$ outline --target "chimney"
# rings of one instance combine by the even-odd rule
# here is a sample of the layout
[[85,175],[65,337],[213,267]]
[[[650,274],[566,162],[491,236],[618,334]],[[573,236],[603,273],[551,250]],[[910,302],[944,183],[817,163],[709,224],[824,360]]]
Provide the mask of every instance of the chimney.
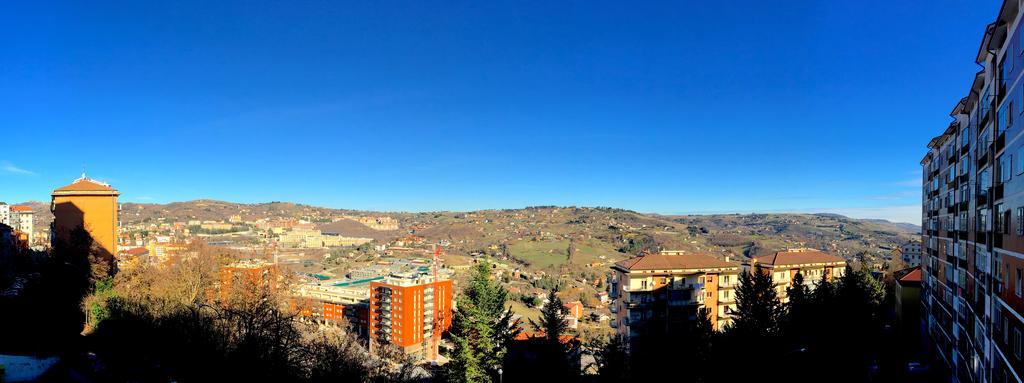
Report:
[[726,255],[728,256],[725,256],[725,260],[726,262],[730,262],[730,256]]

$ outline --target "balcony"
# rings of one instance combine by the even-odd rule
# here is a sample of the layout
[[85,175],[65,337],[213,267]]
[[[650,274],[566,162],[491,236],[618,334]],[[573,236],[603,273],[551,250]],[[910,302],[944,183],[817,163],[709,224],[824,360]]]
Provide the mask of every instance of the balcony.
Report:
[[647,309],[651,306],[650,302],[628,302],[627,304],[627,308],[630,309]]

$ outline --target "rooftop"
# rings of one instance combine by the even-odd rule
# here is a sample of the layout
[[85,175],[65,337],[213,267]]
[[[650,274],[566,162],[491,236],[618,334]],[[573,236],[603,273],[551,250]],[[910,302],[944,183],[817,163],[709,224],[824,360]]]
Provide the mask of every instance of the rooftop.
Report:
[[70,184],[56,189],[52,192],[55,194],[64,194],[78,192],[110,192],[104,194],[116,194],[117,190],[113,188],[108,184],[91,179],[82,174],[82,176]]
[[[904,283],[920,283],[922,280],[922,273],[920,265],[912,268],[903,270],[897,271],[898,280],[901,284]],[[902,277],[898,275],[903,274]]]
[[800,249],[793,249],[777,252],[772,255],[753,258],[756,263],[778,266],[831,263],[836,264],[841,263],[845,264],[845,259],[814,249],[802,248]]
[[737,268],[738,264],[721,260],[705,254],[687,254],[680,252],[674,252],[665,251],[657,253],[645,255],[618,262],[614,266],[627,270],[662,270],[685,269]]

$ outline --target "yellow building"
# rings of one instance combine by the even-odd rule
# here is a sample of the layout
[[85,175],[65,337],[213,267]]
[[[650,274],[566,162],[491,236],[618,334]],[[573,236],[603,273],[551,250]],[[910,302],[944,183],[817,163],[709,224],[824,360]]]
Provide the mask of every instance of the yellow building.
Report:
[[119,206],[117,202],[119,192],[108,185],[88,178],[83,174],[81,178],[75,180],[72,184],[56,189],[52,192],[51,210],[54,216],[51,239],[54,245],[62,241],[67,241],[72,231],[79,227],[83,227],[99,247],[112,256],[117,253],[117,238]]
[[650,254],[618,262],[612,267],[613,273],[610,297],[615,300],[610,307],[615,316],[613,324],[621,338],[631,343],[641,337],[657,337],[665,334],[679,323],[691,320],[702,310],[706,311],[714,328],[720,330],[731,322],[731,311],[735,309],[735,289],[741,264],[719,259],[707,254],[689,254],[679,251],[663,251],[656,254]]
[[845,259],[814,249],[804,248],[800,248],[777,252],[771,255],[754,258],[746,265],[746,269],[754,265],[761,267],[764,272],[770,272],[778,295],[782,302],[788,302],[787,289],[792,286],[793,280],[797,273],[801,274],[805,285],[813,289],[817,282],[824,278],[828,280],[841,277],[844,273],[847,264]]

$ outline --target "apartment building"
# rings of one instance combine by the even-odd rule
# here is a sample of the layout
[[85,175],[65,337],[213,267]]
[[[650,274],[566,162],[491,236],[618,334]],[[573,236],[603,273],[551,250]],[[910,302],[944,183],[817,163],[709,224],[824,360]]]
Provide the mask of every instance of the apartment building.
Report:
[[895,250],[893,256],[901,259],[903,263],[909,267],[919,266],[921,264],[922,256],[922,247],[920,242],[911,242],[901,246]]
[[10,206],[4,202],[0,202],[0,224],[11,226],[10,223]]
[[1024,375],[1024,357],[1021,334],[1024,329],[1024,202],[1024,144],[1021,113],[1024,109],[1024,42],[1021,31],[1021,1],[1005,0],[995,20],[986,27],[974,61],[982,67],[967,83],[966,96],[956,102],[950,114],[953,120],[942,133],[927,143],[928,150],[922,161],[922,240],[924,252],[921,300],[923,321],[937,360],[949,367],[953,382],[1021,382]]
[[300,306],[301,310],[300,314],[305,318],[322,324],[335,325],[345,325],[362,340],[368,339],[370,289],[368,283],[357,283],[342,286],[336,285],[304,284],[298,286],[293,293],[293,297],[301,299]]
[[245,300],[254,299],[252,295],[257,294],[260,289],[267,288],[274,291],[277,287],[279,275],[277,267],[274,263],[261,260],[245,260],[221,267],[219,274],[219,289],[221,302],[225,303],[234,298]]
[[439,340],[442,333],[450,328],[452,312],[452,280],[434,280],[434,277],[418,272],[393,274],[380,281],[371,282],[370,287],[369,323],[371,352],[376,349],[378,343],[389,343],[398,347],[418,360],[436,360]]
[[643,336],[659,336],[694,319],[699,309],[707,309],[714,328],[721,329],[730,322],[730,313],[735,307],[735,287],[737,283],[740,264],[726,260],[721,260],[707,254],[695,254],[678,251],[662,251],[658,253],[645,255],[618,262],[612,268],[613,272],[610,297],[614,300],[610,307],[615,317],[612,325],[620,337],[630,343]]
[[10,224],[13,228],[22,232],[28,237],[28,243],[33,245],[35,244],[34,225],[34,212],[30,206],[16,205],[10,207]]
[[777,294],[782,302],[788,302],[788,288],[792,286],[794,277],[799,273],[802,277],[805,285],[813,289],[816,283],[822,279],[829,280],[840,277],[845,273],[846,261],[842,258],[814,249],[800,248],[777,252],[771,255],[752,258],[749,262],[745,263],[745,268],[756,266],[771,274]]

